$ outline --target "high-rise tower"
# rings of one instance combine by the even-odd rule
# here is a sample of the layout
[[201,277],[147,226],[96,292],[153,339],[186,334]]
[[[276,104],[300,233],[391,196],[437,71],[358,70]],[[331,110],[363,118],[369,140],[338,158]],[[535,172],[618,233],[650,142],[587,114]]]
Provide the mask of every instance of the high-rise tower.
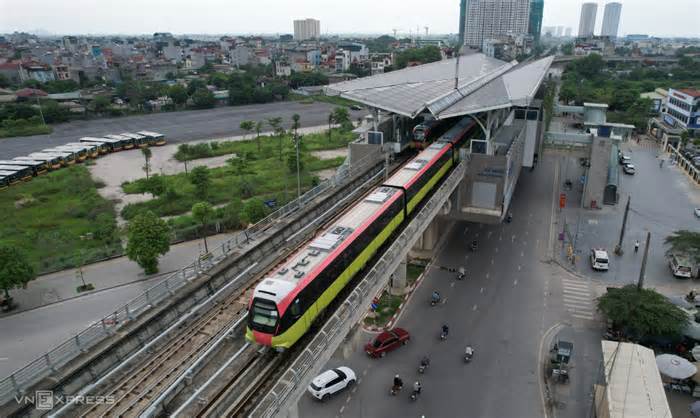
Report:
[[544,5],[544,0],[530,0],[529,20],[528,33],[533,36],[535,43],[539,43],[542,26],[543,13]]
[[464,32],[464,45],[476,48],[482,48],[483,40],[506,35],[511,35],[515,36],[528,34],[529,24],[530,0],[467,0],[465,5]]
[[593,35],[595,26],[597,9],[597,3],[587,2],[582,5],[579,27],[578,37],[588,37]]
[[608,36],[613,38],[617,37],[618,33],[622,4],[618,2],[611,2],[605,5],[604,14],[601,33],[602,36]]

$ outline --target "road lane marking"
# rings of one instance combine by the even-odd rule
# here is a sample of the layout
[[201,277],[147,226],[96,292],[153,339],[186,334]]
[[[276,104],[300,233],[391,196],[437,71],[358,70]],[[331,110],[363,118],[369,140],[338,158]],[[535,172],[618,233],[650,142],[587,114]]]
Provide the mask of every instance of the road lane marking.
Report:
[[524,257],[524,253],[522,250],[520,255],[522,256],[520,257]]
[[498,247],[496,247],[495,250],[496,253],[498,253]]
[[564,295],[564,301],[581,302],[591,303],[590,302],[590,297],[579,296],[571,295]]
[[346,400],[346,404],[349,404],[352,398],[352,396],[348,396],[348,398]]
[[446,297],[442,300],[442,304],[445,304],[446,303],[448,298]]
[[484,290],[483,286],[482,288],[481,286],[480,293],[482,293],[483,295]]
[[518,281],[516,278],[513,283],[514,286],[516,286],[518,282]]
[[492,234],[492,231],[489,231],[487,237],[488,238],[490,238]]
[[358,387],[354,387],[351,391],[351,393],[355,394],[354,393],[356,392],[357,388]]
[[594,316],[590,315],[585,315],[573,314],[572,312],[571,316],[576,318],[588,320],[593,320],[594,318]]
[[494,265],[494,259],[492,257],[491,261],[491,264]]
[[450,286],[450,287],[454,287],[455,283],[456,282],[452,282]]
[[487,272],[486,275],[487,280],[490,276],[490,273]]
[[478,310],[477,309],[477,305],[475,304],[472,309],[474,311]]
[[513,243],[516,237],[515,235],[512,235],[511,240]]
[[521,265],[518,265],[517,269],[519,270],[517,271],[521,271],[521,267],[522,269]]

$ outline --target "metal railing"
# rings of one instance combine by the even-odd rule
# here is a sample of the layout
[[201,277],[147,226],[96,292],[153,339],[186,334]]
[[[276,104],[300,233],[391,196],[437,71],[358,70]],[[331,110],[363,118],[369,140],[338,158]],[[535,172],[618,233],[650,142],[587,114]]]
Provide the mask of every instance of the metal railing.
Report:
[[357,174],[379,162],[379,156],[370,154],[353,164],[345,163],[338,168],[334,176],[322,182],[297,199],[285,205],[245,230],[238,233],[208,253],[199,257],[191,263],[148,289],[144,293],[118,308],[112,313],[93,323],[84,330],[70,338],[0,381],[0,404],[4,404],[21,394],[41,380],[56,373],[63,366],[115,333],[118,329],[158,304],[174,295],[177,290],[189,283],[224,260],[236,249],[241,249],[247,244],[259,237],[269,228],[280,220],[301,209],[318,196],[325,192],[345,184]]
[[298,356],[273,387],[258,404],[249,416],[254,417],[274,417],[294,406],[305,391],[308,384],[330,358],[354,325],[359,322],[366,312],[373,297],[388,284],[389,278],[396,270],[401,262],[405,260],[408,252],[418,240],[464,177],[469,160],[464,158],[391,245],[330,318],[303,351]]

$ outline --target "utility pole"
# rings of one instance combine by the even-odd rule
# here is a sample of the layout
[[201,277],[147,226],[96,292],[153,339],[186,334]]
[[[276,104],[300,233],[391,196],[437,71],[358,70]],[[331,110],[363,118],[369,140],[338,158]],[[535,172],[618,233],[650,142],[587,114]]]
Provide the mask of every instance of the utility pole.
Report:
[[622,246],[628,215],[630,204],[631,195],[628,198],[623,218],[623,222],[618,243],[614,250],[615,254],[619,256],[623,255],[624,251],[623,252]]
[[299,144],[300,140],[299,136],[295,133],[294,139],[296,151],[296,157],[297,179],[297,188],[298,194],[297,198],[300,203],[301,192],[300,177],[300,171],[299,150]]
[[639,291],[643,288],[643,284],[645,276],[645,272],[648,254],[650,242],[650,232],[647,232],[647,236],[646,241],[642,264],[638,280],[638,284],[637,285]]

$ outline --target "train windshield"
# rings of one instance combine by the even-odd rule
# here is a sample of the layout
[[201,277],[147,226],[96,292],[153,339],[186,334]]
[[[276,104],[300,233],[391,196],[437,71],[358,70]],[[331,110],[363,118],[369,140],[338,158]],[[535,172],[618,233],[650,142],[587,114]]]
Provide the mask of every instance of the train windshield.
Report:
[[413,128],[414,139],[418,141],[421,141],[425,140],[425,136],[426,126],[421,124],[416,126],[415,126],[414,130]]
[[272,328],[273,330],[276,325],[278,320],[278,314],[276,308],[275,303],[264,299],[256,299],[253,304],[252,311],[252,323],[263,330]]

